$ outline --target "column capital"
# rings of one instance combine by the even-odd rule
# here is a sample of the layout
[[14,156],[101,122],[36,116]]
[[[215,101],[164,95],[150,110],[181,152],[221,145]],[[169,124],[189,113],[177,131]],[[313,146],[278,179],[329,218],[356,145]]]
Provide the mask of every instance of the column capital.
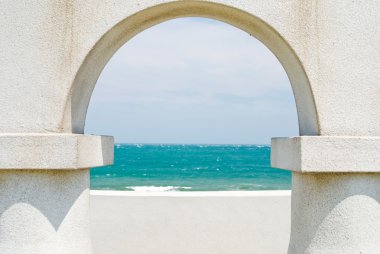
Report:
[[51,134],[29,133],[4,133],[0,135],[0,170],[27,169],[31,169],[35,170],[42,169],[57,170],[68,169],[68,170],[102,166],[113,164],[113,137],[109,136],[99,136],[76,134],[67,134],[61,133]]
[[380,137],[375,136],[300,136],[299,137],[279,138],[272,138],[271,145],[271,165],[272,167],[290,170],[297,172],[352,172],[359,172],[363,173],[368,172],[380,172]]

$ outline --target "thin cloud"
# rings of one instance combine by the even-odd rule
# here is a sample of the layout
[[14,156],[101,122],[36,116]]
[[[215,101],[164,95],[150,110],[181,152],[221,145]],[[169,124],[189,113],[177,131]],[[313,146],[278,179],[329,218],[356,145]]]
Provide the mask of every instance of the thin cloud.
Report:
[[[211,127],[215,128],[214,123],[208,123],[207,119],[227,125],[219,128],[226,130],[234,130],[233,126],[240,126],[236,132],[245,133],[255,125],[274,125],[283,116],[293,124],[283,124],[286,129],[278,127],[278,134],[297,134],[297,118],[291,88],[285,72],[275,56],[261,43],[246,33],[233,27],[220,22],[194,18],[186,18],[169,21],[146,30],[129,41],[113,56],[100,77],[92,98],[89,110],[86,128],[88,132],[105,133],[105,128],[99,128],[103,115],[99,112],[114,111],[116,107],[125,110],[117,112],[124,116],[122,120],[118,120],[118,126],[109,127],[118,140],[133,142],[137,136],[123,134],[124,122],[138,121],[143,125],[155,124],[157,126],[163,123],[152,122],[152,115],[159,115],[168,112],[168,117],[163,117],[161,121],[182,122],[194,127],[194,119],[204,118],[203,129],[213,141],[218,139]],[[264,129],[249,137],[233,132],[232,139],[239,143],[243,140],[248,142],[269,140],[270,133]],[[173,137],[160,136],[170,142],[179,141],[183,135],[174,138],[174,134],[181,132],[168,126],[168,130],[173,130]],[[187,131],[183,143],[187,140],[202,139],[198,134]],[[145,109],[150,111],[143,116],[139,109]],[[156,135],[152,133],[145,133],[147,138]],[[189,128],[177,123],[176,127]],[[144,138],[138,142],[151,142]],[[277,118],[269,120],[267,116],[273,116]],[[143,130],[138,128],[132,131],[138,132]],[[216,116],[223,117],[223,120],[218,120]],[[213,115],[207,118],[204,113]],[[184,117],[193,121],[185,121]],[[121,115],[115,115],[115,120]]]

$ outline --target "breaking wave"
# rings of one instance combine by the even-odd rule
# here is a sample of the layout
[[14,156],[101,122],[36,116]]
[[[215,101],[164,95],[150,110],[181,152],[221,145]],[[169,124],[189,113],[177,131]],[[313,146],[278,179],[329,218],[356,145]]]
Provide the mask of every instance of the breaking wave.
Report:
[[192,187],[190,187],[172,186],[130,186],[125,188],[131,190],[136,191],[155,192],[175,191],[188,190],[192,189]]

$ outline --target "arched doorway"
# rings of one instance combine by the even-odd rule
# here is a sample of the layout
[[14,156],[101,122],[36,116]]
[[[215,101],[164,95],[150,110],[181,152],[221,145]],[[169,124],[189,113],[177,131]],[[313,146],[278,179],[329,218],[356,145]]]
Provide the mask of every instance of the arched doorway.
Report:
[[293,91],[296,103],[298,115],[298,120],[300,135],[318,135],[320,132],[316,107],[313,94],[308,77],[297,55],[290,45],[277,31],[264,21],[248,13],[232,7],[216,3],[192,1],[184,1],[157,5],[143,10],[126,18],[106,31],[100,39],[93,46],[82,63],[75,76],[67,102],[63,121],[62,122],[62,131],[83,134],[87,109],[96,81],[107,62],[118,49],[131,38],[142,31],[161,22],[172,19],[182,17],[203,17],[222,21],[238,28],[250,34],[258,39],[273,52],[284,68],[289,78]]
[[[53,248],[64,249],[68,253],[79,249],[84,253],[92,253],[88,233],[85,229],[88,225],[88,189],[87,168],[111,163],[111,138],[82,135],[87,106],[96,80],[108,59],[127,40],[146,28],[172,18],[191,16],[207,17],[227,22],[257,37],[276,54],[289,75],[296,99],[300,129],[300,137],[277,140],[279,153],[285,168],[298,170],[293,206],[294,238],[290,252],[328,252],[336,245],[336,252],[374,252],[378,249],[379,223],[378,210],[379,176],[368,172],[379,172],[378,140],[379,127],[378,92],[376,67],[378,63],[377,26],[376,5],[370,2],[364,4],[354,1],[312,1],[305,3],[301,1],[226,1],[216,0],[198,1],[150,0],[142,1],[126,1],[57,1],[45,4],[6,2],[1,5],[10,16],[0,21],[3,26],[3,78],[5,87],[2,96],[2,165],[4,180],[3,203],[9,214],[1,219],[4,252],[13,253],[25,247],[34,249],[37,253],[49,253]],[[41,223],[50,218],[58,219],[59,228],[54,231],[51,223]],[[40,169],[41,177],[31,177],[30,173]],[[47,235],[52,236],[50,242],[40,241]],[[14,227],[16,221],[22,222],[19,227]],[[18,209],[9,209],[14,203]],[[301,137],[312,135],[322,137]]]
[[177,190],[205,191],[278,190],[290,189],[290,172],[270,168],[270,144],[272,136],[298,136],[296,107],[288,78],[277,58],[259,41],[243,31],[220,21],[202,18],[180,18],[163,22],[144,31],[134,37],[119,49],[107,64],[99,78],[93,94],[87,116],[85,132],[88,134],[111,135],[115,137],[115,165],[91,170],[91,189],[168,191]]
[[301,135],[317,135],[319,132],[319,128],[316,110],[314,100],[308,79],[300,62],[292,49],[286,41],[272,28],[267,24],[258,18],[247,13],[224,5],[206,2],[176,2],[159,5],[144,10],[122,21],[105,33],[88,54],[77,74],[72,85],[71,93],[67,101],[64,119],[62,128],[67,132],[79,133],[83,133],[87,109],[92,92],[98,78],[106,63],[117,50],[127,41],[135,35],[149,27],[164,21],[180,17],[204,17],[219,20],[225,22],[243,30],[260,40],[265,45],[275,54],[283,66],[288,75],[292,87],[296,102],[299,121],[299,129]]

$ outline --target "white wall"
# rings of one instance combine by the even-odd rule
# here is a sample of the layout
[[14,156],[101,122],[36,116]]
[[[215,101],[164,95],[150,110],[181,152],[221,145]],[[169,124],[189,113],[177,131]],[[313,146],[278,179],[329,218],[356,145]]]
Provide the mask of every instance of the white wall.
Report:
[[201,254],[222,254],[226,253],[237,254],[255,253],[260,254],[278,254],[287,253],[290,233],[290,191],[217,192],[172,192],[154,193],[111,191],[91,191],[91,211],[92,239],[95,254],[120,254],[124,253],[135,254],[172,254],[192,253]]

